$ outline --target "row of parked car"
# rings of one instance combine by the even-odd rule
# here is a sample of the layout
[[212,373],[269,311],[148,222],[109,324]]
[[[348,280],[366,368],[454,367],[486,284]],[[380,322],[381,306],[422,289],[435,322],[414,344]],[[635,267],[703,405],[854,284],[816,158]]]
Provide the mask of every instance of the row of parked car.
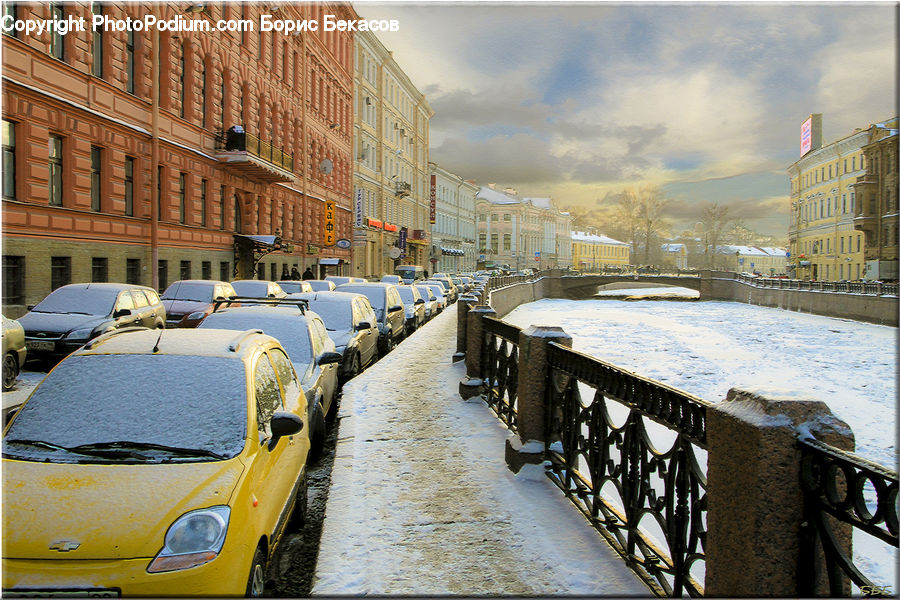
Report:
[[[25,359],[53,367],[7,424],[3,438],[4,506],[3,595],[68,593],[101,596],[263,595],[266,567],[284,534],[303,526],[307,502],[307,460],[320,453],[341,384],[359,373],[451,302],[449,290],[441,281],[398,284],[333,278],[322,281],[176,281],[160,295],[148,287],[110,283],[73,284],[58,288],[18,320]],[[15,349],[16,372],[22,363]],[[4,319],[4,354],[8,335]]]

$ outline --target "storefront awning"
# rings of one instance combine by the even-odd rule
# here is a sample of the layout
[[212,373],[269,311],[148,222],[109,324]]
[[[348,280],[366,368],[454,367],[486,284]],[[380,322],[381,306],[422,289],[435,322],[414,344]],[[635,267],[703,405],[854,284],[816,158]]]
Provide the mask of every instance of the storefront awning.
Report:
[[319,258],[319,265],[339,265],[343,260],[339,258]]

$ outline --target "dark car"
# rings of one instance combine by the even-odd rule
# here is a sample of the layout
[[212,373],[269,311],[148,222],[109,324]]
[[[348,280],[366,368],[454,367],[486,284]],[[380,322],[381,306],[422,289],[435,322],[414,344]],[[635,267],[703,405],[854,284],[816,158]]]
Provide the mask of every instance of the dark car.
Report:
[[425,314],[426,313],[425,302],[416,286],[407,285],[397,286],[397,290],[403,302],[406,316],[405,324],[407,336],[417,330],[420,325],[424,324],[426,319]]
[[378,321],[379,335],[379,350],[382,356],[386,354],[405,337],[405,314],[404,305],[395,285],[386,283],[372,282],[370,283],[348,283],[337,286],[336,291],[362,294],[366,296],[375,312]]
[[341,377],[344,382],[353,377],[378,358],[378,345],[379,331],[375,314],[367,297],[361,294],[332,291],[290,294],[287,298],[302,298],[308,301],[310,309],[318,314],[324,322],[329,335],[335,344],[337,352],[343,355]]
[[171,328],[177,327],[188,328],[196,327],[209,314],[213,311],[216,300],[227,300],[238,295],[230,283],[222,281],[206,280],[180,280],[172,283],[163,293],[161,297],[166,313],[166,327]]
[[56,361],[82,346],[91,339],[111,330],[126,327],[164,328],[166,319],[166,312],[156,291],[148,287],[114,283],[82,283],[62,286],[52,292],[22,317],[18,319],[24,329],[28,360],[45,360]]

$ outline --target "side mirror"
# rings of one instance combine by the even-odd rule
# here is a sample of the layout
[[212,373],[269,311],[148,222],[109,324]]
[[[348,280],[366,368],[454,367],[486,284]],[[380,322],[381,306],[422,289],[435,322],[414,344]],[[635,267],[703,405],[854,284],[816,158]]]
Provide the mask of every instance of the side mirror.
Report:
[[122,309],[115,311],[113,314],[113,318],[119,318],[132,315],[132,313],[131,309]]
[[222,302],[226,301],[226,299],[225,297],[220,295],[221,296],[217,296],[214,300],[214,302]]
[[371,328],[372,326],[371,322],[365,321],[360,321],[356,326],[355,330],[358,331],[363,331]]
[[416,300],[415,303],[417,305],[421,304],[425,304],[425,300],[420,298],[421,299]]
[[274,298],[276,297],[274,293],[270,293],[269,295],[268,293],[268,298]]
[[32,311],[35,307],[35,305],[27,305],[27,307],[26,307],[28,311]]
[[293,435],[300,432],[304,426],[301,418],[295,414],[283,411],[276,411],[273,415],[270,421],[270,428],[272,433],[272,437],[269,443],[269,449],[272,450],[277,445],[278,441],[281,437]]
[[388,309],[388,312],[394,312],[404,310],[402,305],[394,305]]
[[340,353],[336,352],[324,352],[319,358],[317,362],[320,366],[323,365],[332,364],[341,362],[343,357]]

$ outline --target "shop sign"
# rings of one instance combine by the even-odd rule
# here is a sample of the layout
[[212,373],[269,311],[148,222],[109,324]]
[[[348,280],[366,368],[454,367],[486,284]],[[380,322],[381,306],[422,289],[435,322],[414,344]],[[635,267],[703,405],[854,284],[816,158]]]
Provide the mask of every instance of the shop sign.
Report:
[[394,224],[384,223],[383,227],[385,231],[396,232],[398,229],[397,225]]
[[436,221],[436,175],[431,175],[430,180],[430,223],[435,225]]
[[324,234],[324,242],[325,246],[331,246],[335,245],[336,239],[336,228],[335,221],[336,205],[333,200],[326,200],[325,205]]
[[382,221],[370,218],[368,218],[367,221],[367,225],[371,227],[380,228],[382,228],[383,224]]

